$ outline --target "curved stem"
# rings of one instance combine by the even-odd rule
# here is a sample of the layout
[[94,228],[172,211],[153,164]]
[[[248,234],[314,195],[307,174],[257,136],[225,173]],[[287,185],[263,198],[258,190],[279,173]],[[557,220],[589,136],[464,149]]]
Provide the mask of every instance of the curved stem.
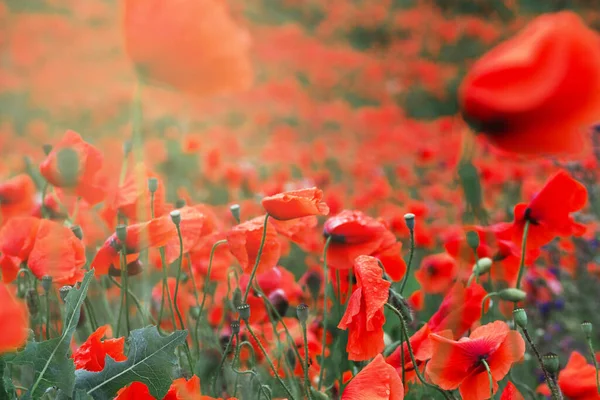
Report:
[[216,373],[211,385],[212,391],[213,394],[217,395],[216,390],[216,384],[218,380],[219,375],[221,372],[226,358],[228,354],[235,335],[236,334],[232,333],[227,344],[224,352],[220,361],[219,366]]
[[486,360],[482,358],[481,362],[484,366],[487,372],[488,377],[489,381],[490,395],[490,399],[493,399],[494,395],[494,383],[491,371],[489,366]]
[[525,262],[526,250],[527,238],[530,224],[530,220],[526,220],[525,225],[523,230],[522,245],[520,263],[518,275],[517,277],[516,288],[520,290],[520,285],[522,277],[524,273],[525,267]]
[[[176,282],[174,294],[174,306],[177,316],[179,320],[181,330],[185,330],[183,319],[181,313],[179,309],[178,300],[178,294],[179,286],[181,275],[183,255],[183,241],[180,227],[180,223],[176,224],[176,225],[180,248],[178,260],[178,266],[176,278]],[[184,343],[184,346],[190,370],[193,370],[193,365],[191,353],[187,339]]]
[[265,216],[263,227],[263,233],[258,251],[256,258],[255,263],[250,275],[249,281],[247,286],[242,300],[242,304],[246,304],[250,289],[258,268],[266,239],[267,233],[267,225],[269,216],[268,212]]
[[322,326],[323,324],[322,343],[322,348],[321,359],[320,361],[322,365],[319,373],[318,388],[319,392],[323,382],[323,376],[325,364],[326,334],[327,336],[327,298],[328,286],[327,279],[328,275],[327,260],[327,253],[329,246],[331,242],[331,236],[327,238],[324,246],[323,255],[323,271],[324,275],[323,286],[324,295],[323,308],[323,319]]
[[402,332],[406,338],[407,347],[411,360],[413,364],[414,370],[419,380],[426,386],[433,388],[441,393],[447,400],[451,399],[450,395],[444,390],[437,386],[426,381],[419,370],[409,338],[410,338],[406,325],[406,322],[400,311],[390,304],[385,302],[385,306],[394,312],[399,319],[401,323]]
[[496,293],[498,292],[493,292],[486,294],[482,300],[481,307],[481,315],[480,320],[483,320],[484,315],[485,311],[485,302],[490,298],[498,294]]
[[561,398],[556,391],[557,390],[554,384],[554,382],[550,375],[544,366],[542,357],[534,343],[526,328],[521,328],[522,332],[533,351],[543,372],[546,382],[548,386],[551,391],[553,400],[558,400]]
[[400,341],[401,339],[400,350],[401,359],[402,375],[402,381],[403,387],[406,387],[405,366],[404,344],[404,340],[408,341],[410,339],[407,337],[405,337],[403,330],[401,330],[401,334]]
[[274,365],[259,339],[255,334],[250,325],[245,320],[248,331],[257,343],[260,349],[268,363],[275,377],[286,392],[290,399],[294,400],[294,396],[285,384],[279,375]]
[[412,261],[414,256],[415,248],[414,228],[408,230],[410,230],[410,247],[409,258],[405,275],[403,279],[400,287],[399,292],[402,295],[410,275]]

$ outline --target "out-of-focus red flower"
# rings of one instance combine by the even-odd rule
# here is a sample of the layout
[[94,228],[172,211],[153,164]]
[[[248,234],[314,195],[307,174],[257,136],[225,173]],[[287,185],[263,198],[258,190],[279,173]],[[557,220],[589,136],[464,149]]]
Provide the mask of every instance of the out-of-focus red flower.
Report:
[[0,184],[0,226],[9,219],[14,216],[28,214],[33,210],[35,204],[34,199],[36,189],[33,181],[29,175],[21,174],[1,183]]
[[0,231],[0,251],[6,256],[14,257],[26,262],[32,273],[39,279],[46,275],[52,276],[54,282],[64,284],[74,284],[82,279],[84,272],[83,267],[86,260],[84,247],[82,243],[68,227],[55,221],[39,219],[35,217],[14,217]]
[[460,89],[460,103],[465,118],[477,126],[492,144],[505,151],[527,155],[579,153],[586,148],[585,131],[586,126],[600,119],[600,38],[597,33],[585,26],[581,18],[571,11],[541,15],[531,22],[523,31],[490,51],[475,63],[465,78]]
[[17,276],[19,270],[20,260],[18,257],[12,257],[4,254],[0,254],[0,270],[2,273],[2,281],[5,283],[9,283],[15,280]]
[[285,192],[263,198],[262,204],[268,214],[278,220],[287,220],[314,215],[327,215],[329,212],[329,208],[326,203],[322,201],[323,197],[323,192],[316,188],[303,189]]
[[320,235],[315,228],[318,223],[317,217],[313,216],[309,216],[285,221],[272,219],[269,223],[273,225],[278,234],[289,239],[306,251],[318,251],[317,249],[321,244]]
[[[596,381],[596,371],[594,366],[588,363],[585,357],[577,351],[573,351],[565,367],[559,373],[558,378],[558,382],[560,389],[565,397],[571,400],[596,400],[600,399],[597,388]],[[552,395],[546,383],[537,388],[538,392],[548,396]]]
[[524,400],[524,397],[522,395],[517,389],[513,383],[509,381],[505,387],[500,398],[500,400]]
[[557,236],[581,236],[586,230],[585,226],[576,222],[570,214],[580,210],[585,206],[587,199],[587,190],[583,185],[574,179],[565,171],[561,170],[551,177],[535,197],[527,204],[522,203],[515,206],[514,211],[514,221],[512,225],[507,225],[503,232],[499,231],[499,238],[509,238],[520,247],[525,223],[529,220],[529,228],[527,238],[527,247],[538,248],[544,245]]
[[210,397],[201,395],[200,379],[195,375],[188,380],[184,378],[180,378],[173,381],[169,390],[163,399],[164,400],[206,400]]
[[117,395],[114,400],[156,400],[156,398],[150,394],[148,387],[142,382],[135,381],[129,385],[120,389],[117,393]]
[[344,210],[339,214],[328,219],[324,226],[324,235],[331,241],[327,250],[327,263],[329,267],[337,269],[350,269],[359,255],[370,255],[381,260],[389,277],[395,281],[400,280],[404,275],[406,268],[405,262],[401,256],[401,244],[382,222],[370,217],[359,211],[353,210]]
[[354,268],[357,281],[357,288],[350,297],[347,308],[337,328],[345,330],[349,328],[349,335],[347,347],[348,356],[349,360],[365,360],[370,359],[381,352],[384,348],[383,333],[383,325],[386,319],[382,308],[388,300],[390,283],[382,279],[382,270],[376,258],[368,256],[361,256],[356,259]]
[[377,354],[377,356],[352,379],[345,388],[341,398],[343,400],[360,400],[364,399],[375,400],[402,400],[404,397],[404,388],[402,384],[402,380],[395,370],[391,366],[386,363],[381,354]]
[[497,382],[504,378],[510,369],[513,363],[521,361],[524,355],[525,349],[524,341],[518,332],[510,329],[504,321],[496,321],[474,330],[468,338],[462,338],[456,341],[437,334],[431,334],[430,339],[433,346],[431,359],[426,367],[426,372],[432,382],[446,390],[453,390],[458,388],[463,399],[468,400],[478,400],[490,397],[490,388],[488,374],[482,360],[487,363],[492,375],[494,393],[498,387]]
[[[251,273],[257,258],[264,230],[265,217],[261,216],[235,226],[227,233],[227,243],[231,252],[236,258],[242,267],[245,273]],[[277,265],[280,255],[280,245],[274,225],[267,223],[266,236],[259,263],[257,273],[263,272]]]
[[29,328],[27,306],[16,298],[11,292],[9,286],[0,283],[0,303],[3,305],[0,308],[0,319],[6,322],[4,327],[0,331],[0,354],[15,351],[26,343],[28,337],[27,328]]
[[202,96],[240,90],[249,86],[252,80],[252,70],[249,58],[250,39],[248,33],[238,27],[230,15],[226,3],[215,0],[179,0],[175,3],[158,0],[125,0],[124,5],[124,34],[127,53],[134,64],[141,79],[151,83]]
[[54,147],[40,166],[40,172],[49,183],[57,187],[72,191],[77,195],[83,198],[90,204],[95,204],[103,200],[106,192],[103,187],[103,183],[98,174],[102,167],[103,155],[97,148],[84,141],[78,133],[68,130],[63,137]]
[[[165,193],[163,181],[144,164],[138,164],[128,172],[125,179],[116,192],[111,207],[125,216],[131,221],[145,221],[151,218],[153,207],[155,218],[162,215],[166,212]],[[155,177],[158,181],[157,189],[153,196],[148,187],[148,180]]]
[[125,338],[123,337],[116,339],[102,339],[107,333],[110,327],[108,324],[100,327],[88,337],[88,338],[72,355],[76,369],[82,369],[94,372],[103,370],[105,363],[105,359],[107,355],[117,362],[123,361],[127,359],[124,353],[124,346]]
[[452,284],[456,275],[456,261],[449,255],[445,253],[441,253],[427,256],[422,260],[420,268],[415,272],[415,276],[421,287],[424,292],[433,294],[440,293],[444,293]]

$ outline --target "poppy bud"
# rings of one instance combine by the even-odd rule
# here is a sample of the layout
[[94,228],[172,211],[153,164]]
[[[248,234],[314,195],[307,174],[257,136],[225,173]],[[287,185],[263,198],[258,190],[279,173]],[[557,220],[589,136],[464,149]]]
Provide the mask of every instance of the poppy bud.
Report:
[[406,213],[404,216],[405,221],[406,225],[411,232],[414,229],[415,225],[415,215],[412,213]]
[[186,201],[183,199],[177,199],[175,203],[175,207],[179,209],[180,208],[182,208],[186,206]]
[[297,315],[298,319],[304,326],[305,325],[309,315],[309,307],[305,304],[301,304],[297,306]]
[[581,325],[582,330],[588,339],[590,338],[592,333],[593,327],[592,323],[588,321],[584,321]]
[[242,304],[237,307],[237,308],[240,318],[241,319],[247,322],[249,318],[251,313],[250,310],[250,305],[248,304]]
[[158,179],[154,177],[150,177],[149,179],[148,177],[148,189],[150,193],[155,193],[158,189],[158,183],[159,185]]
[[234,204],[230,206],[230,211],[237,223],[239,224],[241,220],[240,217],[240,205],[238,204]]
[[116,226],[116,235],[121,244],[123,244],[126,242],[127,234],[127,226],[122,224]]
[[39,311],[40,304],[39,297],[36,290],[34,289],[29,289],[26,294],[26,303],[30,314],[36,316]]
[[170,212],[170,216],[173,223],[178,227],[181,221],[181,214],[179,210],[174,210]]
[[77,152],[71,148],[64,148],[59,150],[56,156],[57,165],[57,169],[60,175],[62,184],[69,187],[77,185],[77,182],[80,170],[80,161]]
[[517,326],[521,327],[522,329],[526,329],[528,322],[527,314],[525,310],[522,308],[518,308],[513,310],[513,317],[515,322]]
[[60,297],[63,302],[64,302],[68,294],[72,288],[72,286],[67,285],[62,287],[59,290]]
[[41,281],[41,285],[45,292],[46,293],[48,293],[50,291],[52,284],[52,277],[48,275],[44,275]]
[[549,352],[542,356],[542,362],[544,367],[547,371],[549,373],[554,376],[555,376],[559,369],[559,358],[557,354]]
[[236,309],[241,306],[242,302],[242,294],[240,289],[239,288],[235,288],[232,298],[232,302],[234,309]]
[[82,229],[79,225],[75,225],[71,227],[71,230],[78,239],[81,240],[83,239],[83,234]]
[[503,300],[514,302],[524,301],[527,295],[526,292],[523,291],[519,289],[513,288],[507,288],[509,289],[504,289],[498,292],[498,296]]
[[466,234],[466,239],[467,243],[471,249],[476,250],[477,250],[480,244],[480,239],[478,234],[474,231],[468,231]]
[[49,144],[44,144],[42,147],[43,151],[46,156],[49,155],[53,148],[53,146]]
[[[267,297],[277,312],[279,316],[284,316],[287,311],[289,306],[289,302],[286,293],[281,289],[276,289]],[[276,313],[271,313],[271,310],[269,309],[272,318],[277,320],[277,315],[273,315]]]
[[240,330],[240,326],[239,321],[232,321],[230,325],[232,333],[235,335],[239,334]]
[[473,267],[472,272],[474,275],[479,276],[484,274],[488,272],[491,268],[493,263],[492,259],[488,258],[489,257],[485,257],[480,259],[479,259]]
[[132,146],[133,148],[132,142],[129,140],[128,140],[123,143],[123,152],[126,157],[132,150]]
[[392,289],[389,289],[388,301],[391,305],[397,309],[406,321],[411,322],[413,321],[414,317],[410,306],[404,297]]
[[196,306],[192,306],[194,307],[190,307],[189,312],[190,315],[193,320],[197,320],[200,314],[200,307]]

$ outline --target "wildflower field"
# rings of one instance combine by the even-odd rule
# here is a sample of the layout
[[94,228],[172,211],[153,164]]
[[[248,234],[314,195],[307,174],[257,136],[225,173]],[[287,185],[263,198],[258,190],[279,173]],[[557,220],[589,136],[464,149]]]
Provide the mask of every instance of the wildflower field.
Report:
[[27,399],[60,400],[277,400],[400,400],[404,399],[477,400],[599,400],[600,391],[600,0],[1,0],[0,11],[0,400]]

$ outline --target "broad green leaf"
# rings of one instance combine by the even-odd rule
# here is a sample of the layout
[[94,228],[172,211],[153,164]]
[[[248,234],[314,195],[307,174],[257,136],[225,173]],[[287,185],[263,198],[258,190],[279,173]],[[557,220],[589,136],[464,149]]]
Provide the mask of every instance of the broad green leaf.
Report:
[[93,270],[86,273],[79,288],[74,288],[70,291],[65,300],[65,308],[63,324],[63,331],[60,337],[41,342],[29,342],[23,351],[19,352],[10,362],[15,365],[32,364],[34,371],[34,382],[29,391],[23,395],[21,399],[41,398],[47,388],[55,387],[67,393],[72,393],[75,381],[74,376],[75,369],[73,361],[69,356],[71,339],[78,323],[80,315],[80,309],[84,301],[89,285],[94,273]]
[[183,344],[187,335],[187,331],[177,331],[166,337],[160,336],[155,325],[132,331],[128,340],[128,352],[126,361],[118,362],[107,356],[104,369],[99,372],[94,372],[82,370],[77,370],[75,388],[84,390],[96,400],[112,399],[118,390],[135,381],[141,382],[147,385],[152,395],[158,398],[163,398],[170,386],[174,377],[174,369],[178,362],[174,351],[177,346]]

